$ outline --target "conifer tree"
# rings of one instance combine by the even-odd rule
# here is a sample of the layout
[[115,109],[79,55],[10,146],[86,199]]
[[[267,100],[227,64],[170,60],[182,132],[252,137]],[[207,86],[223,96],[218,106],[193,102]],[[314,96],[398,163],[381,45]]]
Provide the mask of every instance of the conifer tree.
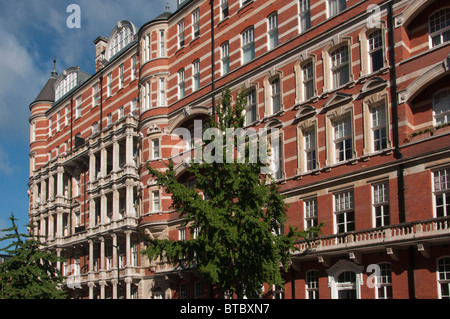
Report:
[[[0,241],[11,241],[11,243],[1,250],[12,257],[0,265],[0,299],[66,299],[66,293],[60,288],[64,278],[54,266],[57,261],[62,261],[57,256],[50,252],[42,250],[42,244],[34,235],[20,233],[16,224],[16,220],[12,212],[10,219],[13,227],[1,230],[7,234],[0,239]],[[35,227],[29,224],[27,229],[31,230]]]
[[[250,147],[254,147],[247,138],[244,159],[235,157],[231,162],[226,157],[230,149],[226,149],[226,135],[219,132],[225,132],[227,128],[238,129],[244,127],[245,119],[243,115],[246,104],[245,87],[237,95],[235,105],[231,106],[232,96],[229,89],[224,90],[217,107],[217,121],[211,120],[208,126],[219,131],[203,149],[203,162],[192,160],[187,171],[195,177],[195,185],[192,189],[177,181],[174,162],[170,161],[165,172],[146,166],[159,185],[172,195],[172,207],[181,214],[187,227],[196,234],[195,239],[180,241],[152,238],[143,252],[149,258],[160,258],[180,267],[194,267],[202,277],[211,284],[236,294],[238,298],[258,298],[261,294],[261,289],[264,283],[284,286],[282,267],[288,270],[290,263],[290,255],[294,248],[294,242],[301,237],[306,238],[319,233],[321,225],[305,231],[299,231],[290,226],[283,232],[287,218],[286,213],[287,207],[277,185],[269,175],[261,174],[261,168],[269,166],[260,160],[250,160]],[[208,160],[209,155],[222,161]],[[209,145],[216,145],[214,149],[207,151]],[[235,150],[237,138],[232,141]]]

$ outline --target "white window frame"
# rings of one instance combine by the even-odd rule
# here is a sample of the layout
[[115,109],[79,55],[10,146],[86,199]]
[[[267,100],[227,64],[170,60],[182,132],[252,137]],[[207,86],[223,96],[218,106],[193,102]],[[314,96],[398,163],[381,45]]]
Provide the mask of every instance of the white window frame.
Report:
[[[247,95],[247,104],[245,108],[245,121],[246,125],[249,125],[254,122],[258,120],[258,113],[257,96],[257,92],[256,88],[253,87],[248,90]],[[249,119],[250,115],[252,117]]]
[[122,89],[124,86],[124,65],[123,63],[119,65],[119,89]]
[[[244,30],[241,35],[242,60],[242,64],[245,64],[249,62],[255,58],[255,44],[254,31],[254,27],[252,26]],[[249,51],[249,55],[248,57],[248,53]]]
[[98,133],[99,133],[98,122],[94,122],[92,126],[92,135],[94,135]]
[[[437,259],[436,264],[437,262],[436,270],[438,289],[438,298],[441,299],[450,299],[450,256],[442,256],[441,258]],[[446,285],[446,291],[449,295],[445,294],[442,288],[445,287]]]
[[[346,116],[333,121],[333,138],[334,162],[338,163],[347,161],[353,158],[353,130],[352,117],[349,115]],[[343,157],[339,156],[343,153]]]
[[373,227],[385,227],[390,225],[390,213],[389,190],[389,184],[387,181],[382,183],[372,184],[372,199],[373,221]]
[[304,154],[305,158],[304,163],[304,168],[305,172],[313,171],[313,170],[317,169],[317,158],[318,152],[317,153],[316,133],[314,127],[313,129],[305,130],[303,133],[303,138]]
[[279,43],[278,32],[278,16],[277,12],[273,12],[275,13],[270,14],[267,19],[267,27],[268,33],[267,37],[268,41],[268,50],[271,50],[277,47]]
[[327,0],[327,18],[330,18],[337,15],[346,9],[346,0]]
[[76,106],[75,104],[76,114],[76,119],[80,118],[82,114],[82,110],[81,103],[82,105],[82,100],[81,96],[80,96],[76,98],[75,102]]
[[310,199],[305,199],[304,202],[304,226],[305,230],[309,229],[310,227],[314,227],[318,225],[318,221],[317,198],[312,198]]
[[376,283],[376,299],[392,299],[392,267],[390,263],[388,263],[384,262],[377,265],[380,267],[380,273],[379,275],[375,277]]
[[[450,41],[450,8],[446,7],[448,8],[443,8],[437,11],[430,15],[428,20],[429,36],[429,47],[432,48],[440,45],[449,41]],[[432,26],[433,20],[431,19],[436,19],[436,27]],[[439,27],[443,25],[445,27]]]
[[310,270],[306,272],[305,277],[305,281],[306,299],[319,299],[319,274],[317,270]]
[[186,234],[186,228],[182,228],[178,229],[178,240],[181,241],[185,241],[187,239]]
[[181,49],[185,44],[185,25],[184,20],[180,20],[182,21],[179,21],[177,25],[178,25],[178,49]]
[[298,4],[299,16],[299,25],[300,33],[302,33],[306,31],[311,28],[311,17],[310,0],[299,0]]
[[342,45],[335,49],[330,53],[331,78],[332,88],[336,89],[343,86],[350,81],[350,66],[351,68],[349,47],[346,45]]
[[[382,29],[375,29],[367,35],[367,43],[369,63],[369,74],[377,71],[384,67],[384,49]],[[374,71],[374,63],[376,59],[380,59],[379,63],[382,64]]]
[[374,152],[383,150],[387,148],[388,144],[387,127],[386,112],[384,104],[378,105],[370,108],[371,124],[371,143],[372,151]]
[[200,36],[200,12],[198,7],[197,9],[192,12],[192,29],[193,39],[194,39]]
[[192,79],[192,83],[193,91],[196,91],[200,89],[200,60],[198,59],[193,62],[192,67],[193,72]]
[[95,106],[99,105],[99,82],[98,82],[92,86],[92,107],[97,107]]
[[112,73],[109,73],[107,76],[107,97],[110,97],[112,94]]
[[164,78],[160,78],[159,81],[159,106],[166,106],[167,104],[166,85],[166,79]]
[[180,69],[178,72],[178,99],[181,99],[185,97],[185,91],[186,87],[185,78],[185,71],[184,69]]
[[165,41],[165,30],[160,30],[159,35],[159,49],[160,57],[162,57],[166,56]]
[[[437,218],[440,217],[446,217],[450,216],[450,168],[446,167],[438,170],[433,171],[433,200],[434,204],[433,217]],[[437,212],[441,209],[441,213]]]
[[[269,114],[275,114],[282,110],[282,96],[281,83],[281,79],[280,77],[276,77],[270,81],[270,104],[271,102],[270,109],[271,113]],[[276,106],[279,109],[275,109]]]
[[157,139],[152,139],[151,144],[152,142],[152,159],[159,159],[161,157],[160,154],[160,143],[159,138],[155,138]]
[[229,7],[228,0],[221,0],[221,21],[229,16]]
[[303,93],[302,98],[303,96],[303,101],[306,101],[310,99],[315,96],[315,87],[314,83],[315,75],[315,66],[314,61],[310,61],[305,63],[301,66],[302,87]]
[[[334,230],[335,234],[341,234],[356,230],[355,229],[355,221],[354,198],[354,194],[353,190],[347,190],[334,194]],[[339,218],[342,214],[343,218],[340,222]],[[342,229],[338,229],[342,226]]]
[[229,42],[225,42],[221,47],[221,68],[222,76],[223,76],[229,73],[230,69],[229,49]]
[[450,87],[440,91],[434,94],[432,98],[433,118],[433,122],[434,126],[444,124],[450,122]]

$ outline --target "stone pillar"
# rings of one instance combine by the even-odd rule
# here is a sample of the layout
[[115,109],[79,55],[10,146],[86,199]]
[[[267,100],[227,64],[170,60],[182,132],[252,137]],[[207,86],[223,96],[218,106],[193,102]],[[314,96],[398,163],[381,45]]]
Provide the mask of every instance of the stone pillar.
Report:
[[46,202],[47,198],[47,189],[46,185],[47,185],[46,181],[43,177],[41,180],[41,196],[40,200],[41,199],[40,203],[42,203]]
[[112,202],[113,200],[112,207],[113,211],[112,218],[114,221],[120,219],[120,210],[119,212],[120,206],[119,200],[120,198],[120,194],[115,185],[113,185],[113,191]]
[[49,177],[48,190],[48,200],[53,200],[55,197],[54,190],[54,186],[55,180],[54,175],[50,175]]
[[104,271],[105,269],[105,242],[104,237],[100,237],[100,271]]
[[100,288],[100,299],[105,299],[105,289],[106,283],[105,281],[101,281],[99,282]]
[[59,197],[60,195],[61,197],[64,196],[63,189],[64,188],[63,183],[64,168],[60,166],[60,167],[57,168],[57,194],[55,194]]
[[126,287],[126,299],[131,299],[131,286],[132,280],[131,278],[127,278],[125,279]]
[[134,211],[134,189],[133,184],[134,184],[132,180],[127,180],[126,185],[126,211],[125,215],[128,217],[131,216],[135,216]]
[[128,129],[126,133],[126,166],[132,166],[134,165],[133,160],[133,130]]
[[125,267],[127,267],[131,266],[131,233],[133,233],[129,230],[127,230],[126,232],[125,230],[126,237],[126,241],[125,254],[126,252],[125,259],[125,263],[126,261]]
[[88,284],[89,290],[89,299],[94,299],[94,290],[95,284],[93,282],[89,282]]
[[103,189],[100,193],[101,194],[100,201],[100,206],[101,204],[100,211],[100,220],[101,218],[100,224],[102,224],[102,225],[107,223],[107,198]]
[[57,214],[56,219],[57,217],[57,222],[56,237],[58,238],[62,238],[63,236],[63,213],[62,208],[59,207],[57,210]]
[[112,169],[114,173],[120,169],[119,165],[119,161],[120,155],[119,157],[120,151],[120,146],[117,140],[117,138],[115,135],[113,138],[113,169]]
[[89,152],[89,170],[90,182],[94,182],[96,178],[95,173],[96,160],[94,152],[91,149]]
[[104,143],[101,143],[100,160],[101,161],[100,170],[101,178],[102,178],[106,177],[107,173],[107,152]]
[[89,228],[91,228],[95,227],[95,201],[92,196],[93,195],[89,195]]
[[94,244],[93,240],[88,240],[89,246],[89,272],[93,272],[94,270]]

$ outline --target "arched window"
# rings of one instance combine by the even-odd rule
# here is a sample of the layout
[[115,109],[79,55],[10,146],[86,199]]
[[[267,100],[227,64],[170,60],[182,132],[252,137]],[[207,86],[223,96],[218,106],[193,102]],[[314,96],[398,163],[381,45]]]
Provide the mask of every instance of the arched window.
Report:
[[64,70],[57,82],[55,92],[55,100],[57,101],[77,85],[78,79],[78,74],[77,69],[73,68],[74,69],[70,68],[72,69]]
[[135,32],[135,27],[131,22],[127,21],[119,21],[113,31],[108,41],[108,45],[106,53],[107,57],[105,57],[109,60],[133,41],[133,39]]
[[338,299],[357,299],[356,284],[356,275],[354,272],[350,271],[343,271],[338,277],[338,279],[336,283],[336,287],[338,292]]
[[433,96],[433,108],[434,124],[437,125],[444,124],[450,121],[450,89],[446,89],[437,93]]
[[429,17],[429,27],[430,43],[430,47],[434,47],[443,43],[450,41],[450,8],[445,8],[433,14]]

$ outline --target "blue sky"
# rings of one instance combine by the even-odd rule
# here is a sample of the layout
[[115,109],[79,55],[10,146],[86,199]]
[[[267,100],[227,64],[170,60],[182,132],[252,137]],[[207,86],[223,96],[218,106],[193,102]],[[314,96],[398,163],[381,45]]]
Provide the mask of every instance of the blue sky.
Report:
[[[29,104],[34,100],[49,78],[53,67],[53,57],[56,56],[56,69],[59,75],[64,69],[75,66],[91,74],[95,73],[95,48],[93,42],[98,36],[108,37],[119,20],[130,20],[139,29],[142,25],[156,17],[165,11],[166,0],[50,0],[1,0],[0,5],[0,97],[0,229],[10,227],[9,217],[12,211],[19,220],[18,224],[22,226],[28,224],[28,197],[27,193],[29,177]],[[81,10],[81,29],[72,29],[67,27],[67,20],[71,13],[67,13],[67,7],[71,4],[77,4]],[[168,0],[172,12],[176,10],[176,0]],[[0,247],[5,247],[1,242]]]

